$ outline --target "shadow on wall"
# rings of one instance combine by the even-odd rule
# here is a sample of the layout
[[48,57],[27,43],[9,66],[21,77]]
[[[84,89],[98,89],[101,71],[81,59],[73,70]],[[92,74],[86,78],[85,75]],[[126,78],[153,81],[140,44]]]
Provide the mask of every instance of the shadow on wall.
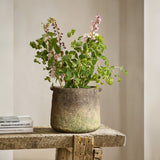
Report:
[[127,78],[124,78],[124,82],[120,86],[120,100],[121,130],[127,135],[127,146],[123,150],[121,155],[121,159],[130,160],[144,160],[144,0],[122,0],[120,4],[120,40],[119,38],[120,44],[120,63],[124,64],[128,70],[128,74]]

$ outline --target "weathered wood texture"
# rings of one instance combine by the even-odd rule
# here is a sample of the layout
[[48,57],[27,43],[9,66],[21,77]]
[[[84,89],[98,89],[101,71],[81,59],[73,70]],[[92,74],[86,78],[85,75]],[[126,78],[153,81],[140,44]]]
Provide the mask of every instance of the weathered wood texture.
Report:
[[99,96],[100,92],[99,91],[96,87],[86,88],[69,88],[51,87],[51,90],[53,90],[52,102],[51,119],[51,126],[58,131],[63,132],[68,132],[81,133],[94,131],[99,128],[100,124],[100,107]]
[[76,135],[75,137],[74,135],[74,145],[73,149],[71,148],[66,148],[68,149],[62,148],[56,149],[56,160],[102,160],[102,149],[100,148],[93,148],[94,144],[94,137],[92,136],[80,136]]
[[1,134],[0,137],[0,150],[4,150],[11,149],[9,150],[18,149],[30,149],[49,148],[66,148],[73,147],[74,138],[73,138],[75,135],[92,136],[94,137],[94,147],[117,147],[124,146],[125,144],[125,135],[115,130],[103,126],[96,131],[90,133],[80,134],[74,134],[60,133],[55,131],[50,128],[43,128],[45,127],[38,128],[34,128],[34,132],[32,133],[24,134]]
[[93,160],[102,160],[102,149],[100,148],[94,148],[93,153]]
[[56,149],[56,160],[72,160],[72,156],[73,158],[72,154],[72,150],[67,149],[63,148],[60,148]]
[[73,156],[73,160],[93,160],[93,153],[94,141],[94,137],[92,136],[83,136],[75,135],[74,137],[74,141]]

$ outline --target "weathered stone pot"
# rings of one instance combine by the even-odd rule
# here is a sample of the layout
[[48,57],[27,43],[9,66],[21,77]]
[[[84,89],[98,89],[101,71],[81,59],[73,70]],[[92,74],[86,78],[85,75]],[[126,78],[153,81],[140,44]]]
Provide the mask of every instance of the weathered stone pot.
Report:
[[52,102],[51,117],[51,124],[52,128],[58,131],[63,132],[82,133],[94,131],[100,127],[100,109],[99,94],[100,90],[99,90],[94,87],[90,88],[67,88],[51,87],[51,90],[53,90]]

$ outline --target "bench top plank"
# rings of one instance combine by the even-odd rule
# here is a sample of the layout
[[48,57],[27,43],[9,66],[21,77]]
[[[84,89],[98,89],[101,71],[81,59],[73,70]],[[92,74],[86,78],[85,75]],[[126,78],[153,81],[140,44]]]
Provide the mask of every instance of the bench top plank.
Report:
[[124,134],[120,133],[120,132],[104,126],[102,125],[99,129],[93,132],[80,134],[70,133],[61,133],[57,132],[49,127],[35,127],[33,133],[24,133],[18,134],[20,133],[12,134],[0,134],[0,150],[4,150],[23,149],[31,149],[50,148],[66,148],[73,147],[73,140],[74,135],[81,135],[83,136],[90,135],[94,136],[94,147],[120,147],[125,145],[126,138]]

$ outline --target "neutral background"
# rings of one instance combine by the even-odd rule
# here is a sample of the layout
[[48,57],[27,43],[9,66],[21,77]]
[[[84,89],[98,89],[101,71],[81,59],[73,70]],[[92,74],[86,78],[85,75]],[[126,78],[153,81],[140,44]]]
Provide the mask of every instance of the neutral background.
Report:
[[[0,88],[0,115],[7,115],[11,114],[20,115],[28,114],[32,116],[35,126],[40,125],[49,125],[51,104],[51,91],[49,90],[50,84],[42,79],[47,74],[43,71],[41,66],[33,63],[34,51],[29,45],[29,42],[39,37],[43,33],[41,22],[45,22],[49,16],[56,18],[61,29],[64,33],[68,32],[72,28],[77,29],[77,36],[87,32],[89,32],[90,22],[98,12],[102,17],[102,21],[99,32],[103,35],[108,48],[105,54],[110,59],[112,64],[125,66],[129,73],[127,77],[123,77],[121,84],[115,84],[111,87],[106,85],[102,87],[103,91],[101,95],[101,112],[102,122],[106,125],[119,130],[127,135],[127,145],[123,148],[108,148],[104,149],[104,159],[117,160],[144,160],[144,50],[144,4],[143,0],[103,0],[99,1],[95,0],[45,0],[0,0],[0,38],[0,44],[1,48],[0,59],[0,81],[1,79]],[[35,159],[42,160],[53,160],[54,154],[54,149],[45,150],[15,151],[12,153],[9,151],[5,152],[1,150],[0,155],[4,160],[11,160],[13,156],[15,160],[31,160]],[[150,160],[160,160],[156,157],[158,159],[147,159]],[[65,35],[63,40],[66,40]]]
[[[0,0],[0,45],[0,90],[0,115],[12,115],[13,113],[13,76],[14,72],[13,67],[13,25],[14,27],[13,18],[13,1],[11,0],[6,0],[8,1],[2,0]],[[12,153],[9,151],[0,151],[0,159],[7,160],[12,159]]]
[[160,158],[160,154],[159,150],[160,146],[160,115],[159,117],[160,109],[160,87],[159,83],[160,79],[160,65],[159,61],[160,55],[160,29],[159,31],[160,25],[160,1],[158,0],[146,0],[145,3],[145,60],[144,58],[145,66],[145,70],[144,74],[145,80],[145,91],[144,89],[145,97],[145,105],[144,109],[145,121],[145,145],[144,143],[145,149],[145,160],[159,160]]

